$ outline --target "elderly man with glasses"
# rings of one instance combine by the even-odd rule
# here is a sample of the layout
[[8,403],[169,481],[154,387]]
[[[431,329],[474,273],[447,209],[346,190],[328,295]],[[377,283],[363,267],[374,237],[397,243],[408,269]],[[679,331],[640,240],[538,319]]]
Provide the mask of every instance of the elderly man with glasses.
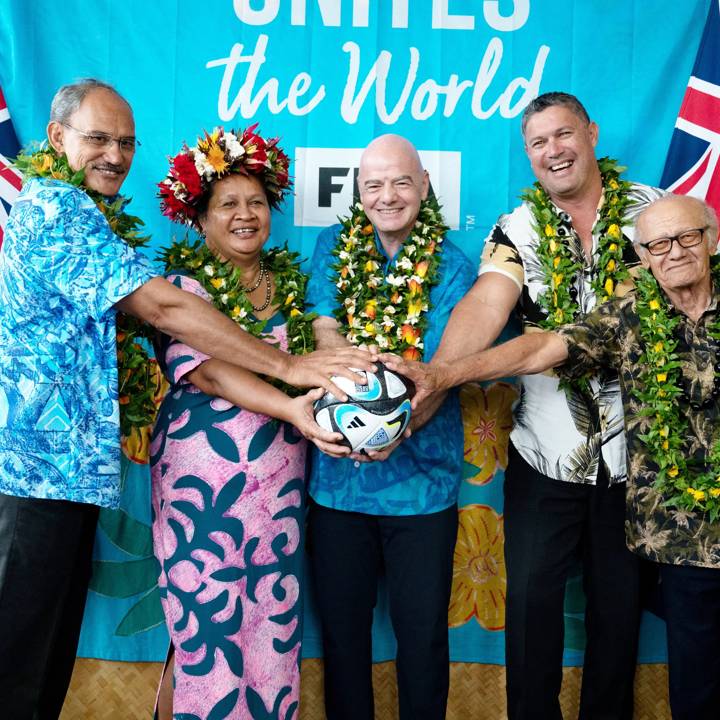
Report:
[[[109,85],[90,79],[60,88],[53,101],[47,133],[51,147],[33,154],[24,185],[11,213],[0,258],[0,627],[0,713],[14,720],[48,720],[59,715],[72,672],[91,567],[91,554],[99,507],[117,507],[120,493],[120,437],[115,315],[118,309],[135,316],[213,357],[300,386],[336,388],[328,378],[335,374],[358,378],[347,367],[371,369],[370,354],[349,348],[294,357],[249,334],[198,296],[180,290],[156,274],[147,260],[119,237],[118,216],[107,219],[102,208],[125,206],[117,194],[131,167],[137,143],[131,106]],[[335,437],[318,430],[315,441]]]
[[637,218],[634,244],[644,268],[628,296],[602,304],[581,321],[552,332],[531,333],[490,350],[466,356],[451,363],[436,362],[428,367],[390,359],[387,364],[413,378],[419,389],[418,395],[470,381],[536,373],[555,367],[567,384],[578,384],[592,372],[618,371],[624,408],[628,458],[628,483],[626,497],[626,539],[630,550],[658,565],[667,629],[671,707],[674,720],[715,720],[720,706],[720,387],[720,259],[716,254],[719,227],[713,209],[697,198],[669,195],[652,202]]

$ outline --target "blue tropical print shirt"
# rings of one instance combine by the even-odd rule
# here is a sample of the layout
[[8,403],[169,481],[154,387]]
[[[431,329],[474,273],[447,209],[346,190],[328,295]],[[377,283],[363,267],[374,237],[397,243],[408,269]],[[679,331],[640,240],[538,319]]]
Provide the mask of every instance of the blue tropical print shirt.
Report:
[[0,493],[17,496],[67,500],[109,507],[117,507],[120,493],[120,451],[115,318],[113,305],[156,275],[149,261],[115,235],[92,199],[84,191],[57,180],[35,179],[26,182],[11,211],[0,256]]
[[[456,392],[451,392],[441,407],[427,424],[398,446],[386,461],[361,463],[348,459],[336,459],[322,453],[313,447],[309,491],[314,501],[321,505],[340,510],[392,516],[428,514],[446,509],[456,502],[461,479],[464,439],[458,398]],[[429,361],[437,348],[452,310],[475,281],[474,268],[463,252],[446,238],[443,242],[438,284],[431,288],[427,330],[424,337],[424,360]],[[334,259],[332,253],[341,225],[333,225],[319,234],[312,262],[313,273],[308,286],[307,301],[318,314],[332,317],[336,304],[336,280],[329,268]],[[393,259],[388,257],[376,235],[376,245],[386,259],[385,272]]]

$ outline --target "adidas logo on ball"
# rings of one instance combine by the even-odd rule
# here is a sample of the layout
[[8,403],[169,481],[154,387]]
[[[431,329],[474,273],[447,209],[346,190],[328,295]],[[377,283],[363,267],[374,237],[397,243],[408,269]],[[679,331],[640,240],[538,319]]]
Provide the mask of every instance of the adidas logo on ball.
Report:
[[389,370],[381,363],[377,363],[376,373],[359,371],[358,373],[366,378],[366,384],[357,384],[343,377],[332,377],[333,381],[348,395],[348,401],[339,401],[332,393],[327,393],[314,404],[315,421],[323,428],[343,435],[345,444],[354,451],[379,450],[391,444],[402,435],[410,420],[411,407],[408,389],[402,378]]

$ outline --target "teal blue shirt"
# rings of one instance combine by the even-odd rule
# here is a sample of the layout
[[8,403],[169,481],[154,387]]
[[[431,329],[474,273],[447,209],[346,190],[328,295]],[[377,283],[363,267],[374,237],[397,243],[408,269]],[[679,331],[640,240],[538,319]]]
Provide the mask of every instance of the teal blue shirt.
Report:
[[113,305],[156,275],[148,260],[115,235],[92,199],[83,191],[60,181],[34,179],[26,183],[12,208],[0,257],[0,493],[17,496],[67,500],[113,507],[120,502],[120,444],[115,312]]
[[[404,515],[427,514],[443,510],[456,502],[461,478],[463,455],[463,431],[457,394],[452,392],[429,422],[396,448],[385,462],[359,463],[349,459],[334,459],[313,448],[309,492],[314,501],[321,505],[340,510],[361,512],[374,515]],[[462,251],[447,239],[443,241],[438,283],[431,289],[427,328],[424,338],[424,360],[429,361],[437,348],[452,310],[475,280],[475,269]],[[331,253],[341,225],[334,225],[322,231],[318,238],[312,262],[313,272],[308,286],[307,301],[319,315],[332,316],[336,305],[335,277],[328,270],[334,258]],[[376,236],[377,247],[386,259],[385,272],[393,259],[385,254],[382,245]]]

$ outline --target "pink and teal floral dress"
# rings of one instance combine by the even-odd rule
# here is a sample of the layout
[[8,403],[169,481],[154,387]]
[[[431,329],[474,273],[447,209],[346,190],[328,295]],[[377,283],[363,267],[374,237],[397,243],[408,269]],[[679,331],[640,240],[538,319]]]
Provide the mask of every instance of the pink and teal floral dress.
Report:
[[[289,720],[298,716],[300,659],[302,628],[302,557],[306,443],[292,427],[268,417],[241,409],[220,398],[208,396],[184,378],[209,357],[176,340],[165,338],[159,359],[172,386],[159,411],[151,445],[154,550],[160,564],[159,582],[166,621],[175,655],[173,705],[174,718],[184,720],[219,718],[251,720]],[[288,346],[284,319],[279,313],[268,321],[267,329],[284,349]],[[178,274],[168,278],[179,287],[210,300],[196,280]]]

